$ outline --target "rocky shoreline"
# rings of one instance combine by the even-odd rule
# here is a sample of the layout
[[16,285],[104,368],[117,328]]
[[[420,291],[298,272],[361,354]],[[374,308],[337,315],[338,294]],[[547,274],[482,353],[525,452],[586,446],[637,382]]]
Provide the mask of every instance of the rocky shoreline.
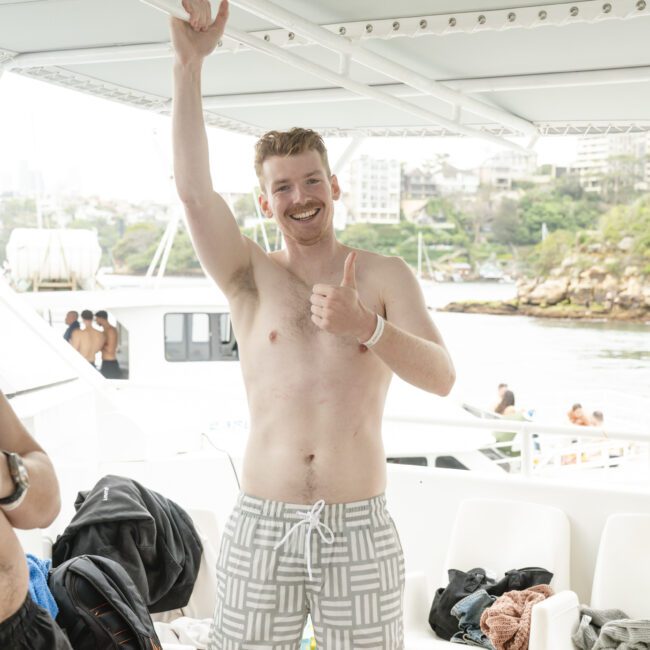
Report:
[[561,267],[552,270],[548,277],[521,281],[517,284],[517,298],[502,302],[485,302],[475,301],[453,302],[443,307],[440,311],[508,315],[521,315],[545,318],[620,321],[650,323],[650,278],[641,274],[637,267],[628,266],[620,276],[613,275],[604,265],[595,265],[581,271],[572,269],[571,260],[565,260]]
[[486,302],[474,301],[452,302],[437,311],[449,312],[500,315],[515,315],[556,319],[586,320],[599,321],[623,321],[650,324],[650,309],[633,310],[616,308],[606,311],[598,304],[589,309],[581,309],[569,304],[563,304],[546,307],[534,306],[521,304],[516,300],[503,302]]

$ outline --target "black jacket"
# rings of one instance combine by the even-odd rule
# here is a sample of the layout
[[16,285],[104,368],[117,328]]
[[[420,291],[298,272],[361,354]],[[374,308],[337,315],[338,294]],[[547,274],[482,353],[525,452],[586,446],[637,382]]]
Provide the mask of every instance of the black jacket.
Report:
[[185,606],[190,598],[199,568],[202,551],[201,542],[190,518],[185,511],[172,501],[128,478],[109,475],[103,478],[89,491],[79,493],[74,505],[77,512],[68,526],[53,546],[52,565],[56,567],[72,557],[87,554],[100,555],[114,560],[121,564],[137,586],[150,612],[162,612]]

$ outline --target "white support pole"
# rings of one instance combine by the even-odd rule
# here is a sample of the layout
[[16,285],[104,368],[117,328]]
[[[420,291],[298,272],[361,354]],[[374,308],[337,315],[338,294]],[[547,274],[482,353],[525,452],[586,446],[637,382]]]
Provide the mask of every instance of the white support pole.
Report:
[[156,267],[159,261],[166,244],[167,239],[169,235],[170,226],[171,222],[168,223],[159,242],[145,275],[146,279],[152,277]]
[[417,268],[417,276],[420,281],[422,278],[422,263],[423,239],[422,232],[418,231],[418,245]]
[[354,136],[343,152],[332,167],[332,173],[336,175],[340,174],[351,158],[361,145],[366,138],[359,136]]
[[350,58],[348,55],[340,54],[339,68],[338,69],[339,73],[347,77],[350,73]]
[[9,70],[13,70],[52,66],[88,64],[166,58],[173,56],[173,50],[169,41],[164,43],[144,44],[64,50],[19,54],[4,64]]
[[427,266],[428,271],[430,278],[434,278],[433,268],[428,254],[426,246],[424,246],[423,249],[424,256]]
[[264,220],[265,218],[261,211],[257,198],[253,190],[252,194],[259,225],[261,230],[264,244],[266,252],[269,253],[271,252],[270,244],[266,230]]
[[[425,77],[404,66],[400,65],[385,57],[365,49],[313,23],[266,0],[232,0],[232,4],[281,26],[296,34],[338,53],[349,55],[351,59],[367,67],[404,83],[427,94],[447,102],[453,106],[457,104],[469,112],[489,119],[529,136],[536,132],[535,126],[529,122],[505,111],[487,105],[475,99],[467,97]],[[226,30],[231,36],[232,30]]]
[[179,212],[177,208],[173,210],[173,214],[169,226],[170,232],[166,242],[161,261],[156,278],[155,286],[158,287],[164,275],[177,230],[179,222]]
[[537,134],[529,140],[526,146],[526,147],[531,153],[535,146],[541,134]]
[[525,425],[522,425],[521,436],[521,474],[527,477],[532,477],[534,467],[533,456],[534,447],[533,444],[533,434],[529,431]]

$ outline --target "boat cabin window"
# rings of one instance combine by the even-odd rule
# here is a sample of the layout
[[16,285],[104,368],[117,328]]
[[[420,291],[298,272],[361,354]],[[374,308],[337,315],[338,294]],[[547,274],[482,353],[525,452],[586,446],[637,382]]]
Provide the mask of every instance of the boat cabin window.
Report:
[[164,316],[165,350],[165,357],[168,362],[188,362],[224,360],[238,360],[237,344],[232,330],[229,313],[216,313],[194,312],[192,313],[169,313]]

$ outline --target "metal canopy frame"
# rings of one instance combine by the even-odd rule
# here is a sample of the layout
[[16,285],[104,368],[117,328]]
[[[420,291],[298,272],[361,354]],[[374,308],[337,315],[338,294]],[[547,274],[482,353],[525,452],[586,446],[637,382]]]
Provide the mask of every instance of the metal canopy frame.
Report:
[[[446,36],[450,34],[557,27],[573,24],[632,19],[650,14],[646,0],[578,0],[572,3],[548,4],[526,7],[359,21],[318,25],[267,0],[230,0],[233,5],[276,26],[272,29],[246,32],[229,27],[215,55],[247,49],[257,51],[316,77],[330,85],[324,88],[260,93],[245,93],[203,97],[207,124],[258,136],[263,130],[259,126],[219,114],[220,110],[243,107],[372,100],[425,121],[423,126],[372,126],[345,130],[345,135],[462,135],[475,137],[523,152],[523,147],[503,136],[524,138],[529,150],[541,134],[624,132],[650,129],[650,121],[642,120],[619,125],[612,122],[557,124],[532,122],[467,94],[531,89],[637,83],[650,81],[650,66],[574,71],[434,81],[363,46],[365,41],[417,38],[428,35]],[[174,55],[168,42],[22,53],[0,50],[0,72],[8,70],[111,99],[164,113],[170,112],[170,99],[93,78],[62,66],[168,58]],[[300,56],[301,48],[313,44],[334,52],[340,57],[337,71]],[[356,81],[350,74],[351,61],[393,79],[396,83],[373,84]],[[178,17],[187,18],[180,0],[140,0]],[[428,96],[442,101],[449,107],[448,117],[408,100]],[[462,115],[480,116],[488,123],[469,125],[461,123]],[[323,129],[324,135],[342,135],[340,128]]]

